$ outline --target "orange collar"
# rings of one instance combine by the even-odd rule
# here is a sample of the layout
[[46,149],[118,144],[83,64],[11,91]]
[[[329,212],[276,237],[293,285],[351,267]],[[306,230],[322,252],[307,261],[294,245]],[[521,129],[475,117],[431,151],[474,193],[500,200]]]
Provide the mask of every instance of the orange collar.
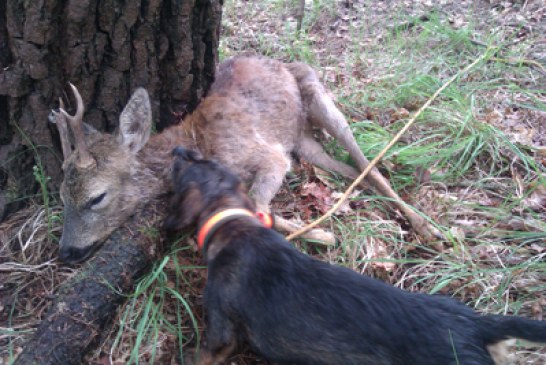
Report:
[[265,227],[270,228],[273,226],[273,220],[271,215],[266,213],[260,212],[253,213],[249,210],[240,208],[229,209],[223,210],[214,214],[209,218],[205,222],[198,231],[197,240],[199,249],[203,250],[207,241],[220,226],[221,224],[234,219],[242,217],[253,217],[259,220]]

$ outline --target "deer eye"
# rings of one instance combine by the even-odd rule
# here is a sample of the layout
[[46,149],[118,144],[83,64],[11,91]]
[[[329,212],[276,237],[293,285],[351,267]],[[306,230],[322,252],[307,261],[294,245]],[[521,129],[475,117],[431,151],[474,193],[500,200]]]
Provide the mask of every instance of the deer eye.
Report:
[[87,206],[92,209],[97,207],[104,199],[106,195],[106,192],[105,192],[92,199],[88,202]]

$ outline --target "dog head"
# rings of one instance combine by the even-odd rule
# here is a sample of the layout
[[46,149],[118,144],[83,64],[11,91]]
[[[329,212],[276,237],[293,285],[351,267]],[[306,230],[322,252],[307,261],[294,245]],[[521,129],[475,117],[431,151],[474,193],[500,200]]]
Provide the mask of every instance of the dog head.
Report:
[[255,204],[247,195],[246,188],[239,178],[225,167],[214,161],[204,159],[198,152],[178,147],[173,150],[174,157],[172,174],[175,193],[171,201],[170,213],[165,222],[165,227],[169,230],[179,230],[196,223],[221,209],[234,208],[244,208],[254,212]]

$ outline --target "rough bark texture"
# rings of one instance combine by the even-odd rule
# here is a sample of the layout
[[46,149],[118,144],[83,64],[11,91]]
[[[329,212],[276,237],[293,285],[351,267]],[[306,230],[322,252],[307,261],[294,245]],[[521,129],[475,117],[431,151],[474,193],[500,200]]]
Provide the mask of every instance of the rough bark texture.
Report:
[[144,211],[140,212],[124,227],[114,232],[92,259],[87,262],[79,273],[59,289],[56,299],[33,336],[25,345],[22,352],[13,365],[48,364],[62,365],[81,364],[84,356],[92,348],[98,344],[100,336],[116,312],[118,307],[124,300],[124,296],[133,286],[134,281],[149,268],[155,254],[161,251],[157,239],[146,236],[144,227],[153,227],[163,218],[155,211],[164,211],[153,208],[158,205],[154,202]]
[[[38,0],[34,1],[0,0],[0,221],[9,210],[16,210],[16,198],[36,193],[38,188],[33,175],[33,166],[41,163],[50,179],[48,189],[57,192],[62,176],[61,170],[62,154],[56,128],[48,123],[48,115],[70,81],[78,87],[86,105],[85,121],[100,130],[111,131],[117,127],[119,115],[134,88],[142,86],[151,94],[154,119],[160,129],[180,119],[179,113],[194,108],[212,81],[216,64],[222,0]],[[139,213],[124,227],[117,230],[77,276],[63,286],[44,320],[17,359],[15,364],[79,364],[87,351],[95,345],[104,326],[108,324],[133,283],[149,266],[154,257],[162,252],[160,245],[142,233],[142,226],[156,226],[160,220],[153,203],[144,211]]]
[[222,0],[145,0],[135,1],[113,0],[45,0],[33,1],[7,0],[0,3],[0,221],[8,210],[14,210],[19,197],[34,194],[37,190],[32,167],[40,161],[50,179],[48,188],[57,192],[62,177],[60,167],[62,159],[57,132],[48,122],[47,116],[70,81],[78,87],[86,105],[85,121],[100,130],[111,131],[117,127],[119,115],[132,90],[139,86],[145,87],[152,97],[154,118],[160,129],[178,119],[177,114],[196,105],[212,81],[217,55]]

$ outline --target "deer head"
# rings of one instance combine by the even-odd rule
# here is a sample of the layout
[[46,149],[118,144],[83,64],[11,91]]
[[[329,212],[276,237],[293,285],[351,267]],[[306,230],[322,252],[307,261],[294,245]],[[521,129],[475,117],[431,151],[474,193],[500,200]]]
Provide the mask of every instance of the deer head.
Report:
[[[141,188],[138,183],[139,164],[137,154],[149,140],[151,128],[151,109],[148,93],[142,88],[136,89],[122,112],[119,121],[119,128],[113,135],[101,133],[83,123],[84,107],[82,98],[76,87],[70,83],[77,105],[76,111],[73,116],[67,113],[61,99],[59,111],[52,111],[50,121],[56,123],[60,136],[64,160],[63,165],[64,179],[61,185],[60,195],[64,205],[64,218],[63,231],[60,243],[59,257],[63,261],[71,264],[81,262],[91,255],[100,244],[104,240],[134,212],[141,197]],[[73,143],[71,141],[68,125],[72,131]]]

